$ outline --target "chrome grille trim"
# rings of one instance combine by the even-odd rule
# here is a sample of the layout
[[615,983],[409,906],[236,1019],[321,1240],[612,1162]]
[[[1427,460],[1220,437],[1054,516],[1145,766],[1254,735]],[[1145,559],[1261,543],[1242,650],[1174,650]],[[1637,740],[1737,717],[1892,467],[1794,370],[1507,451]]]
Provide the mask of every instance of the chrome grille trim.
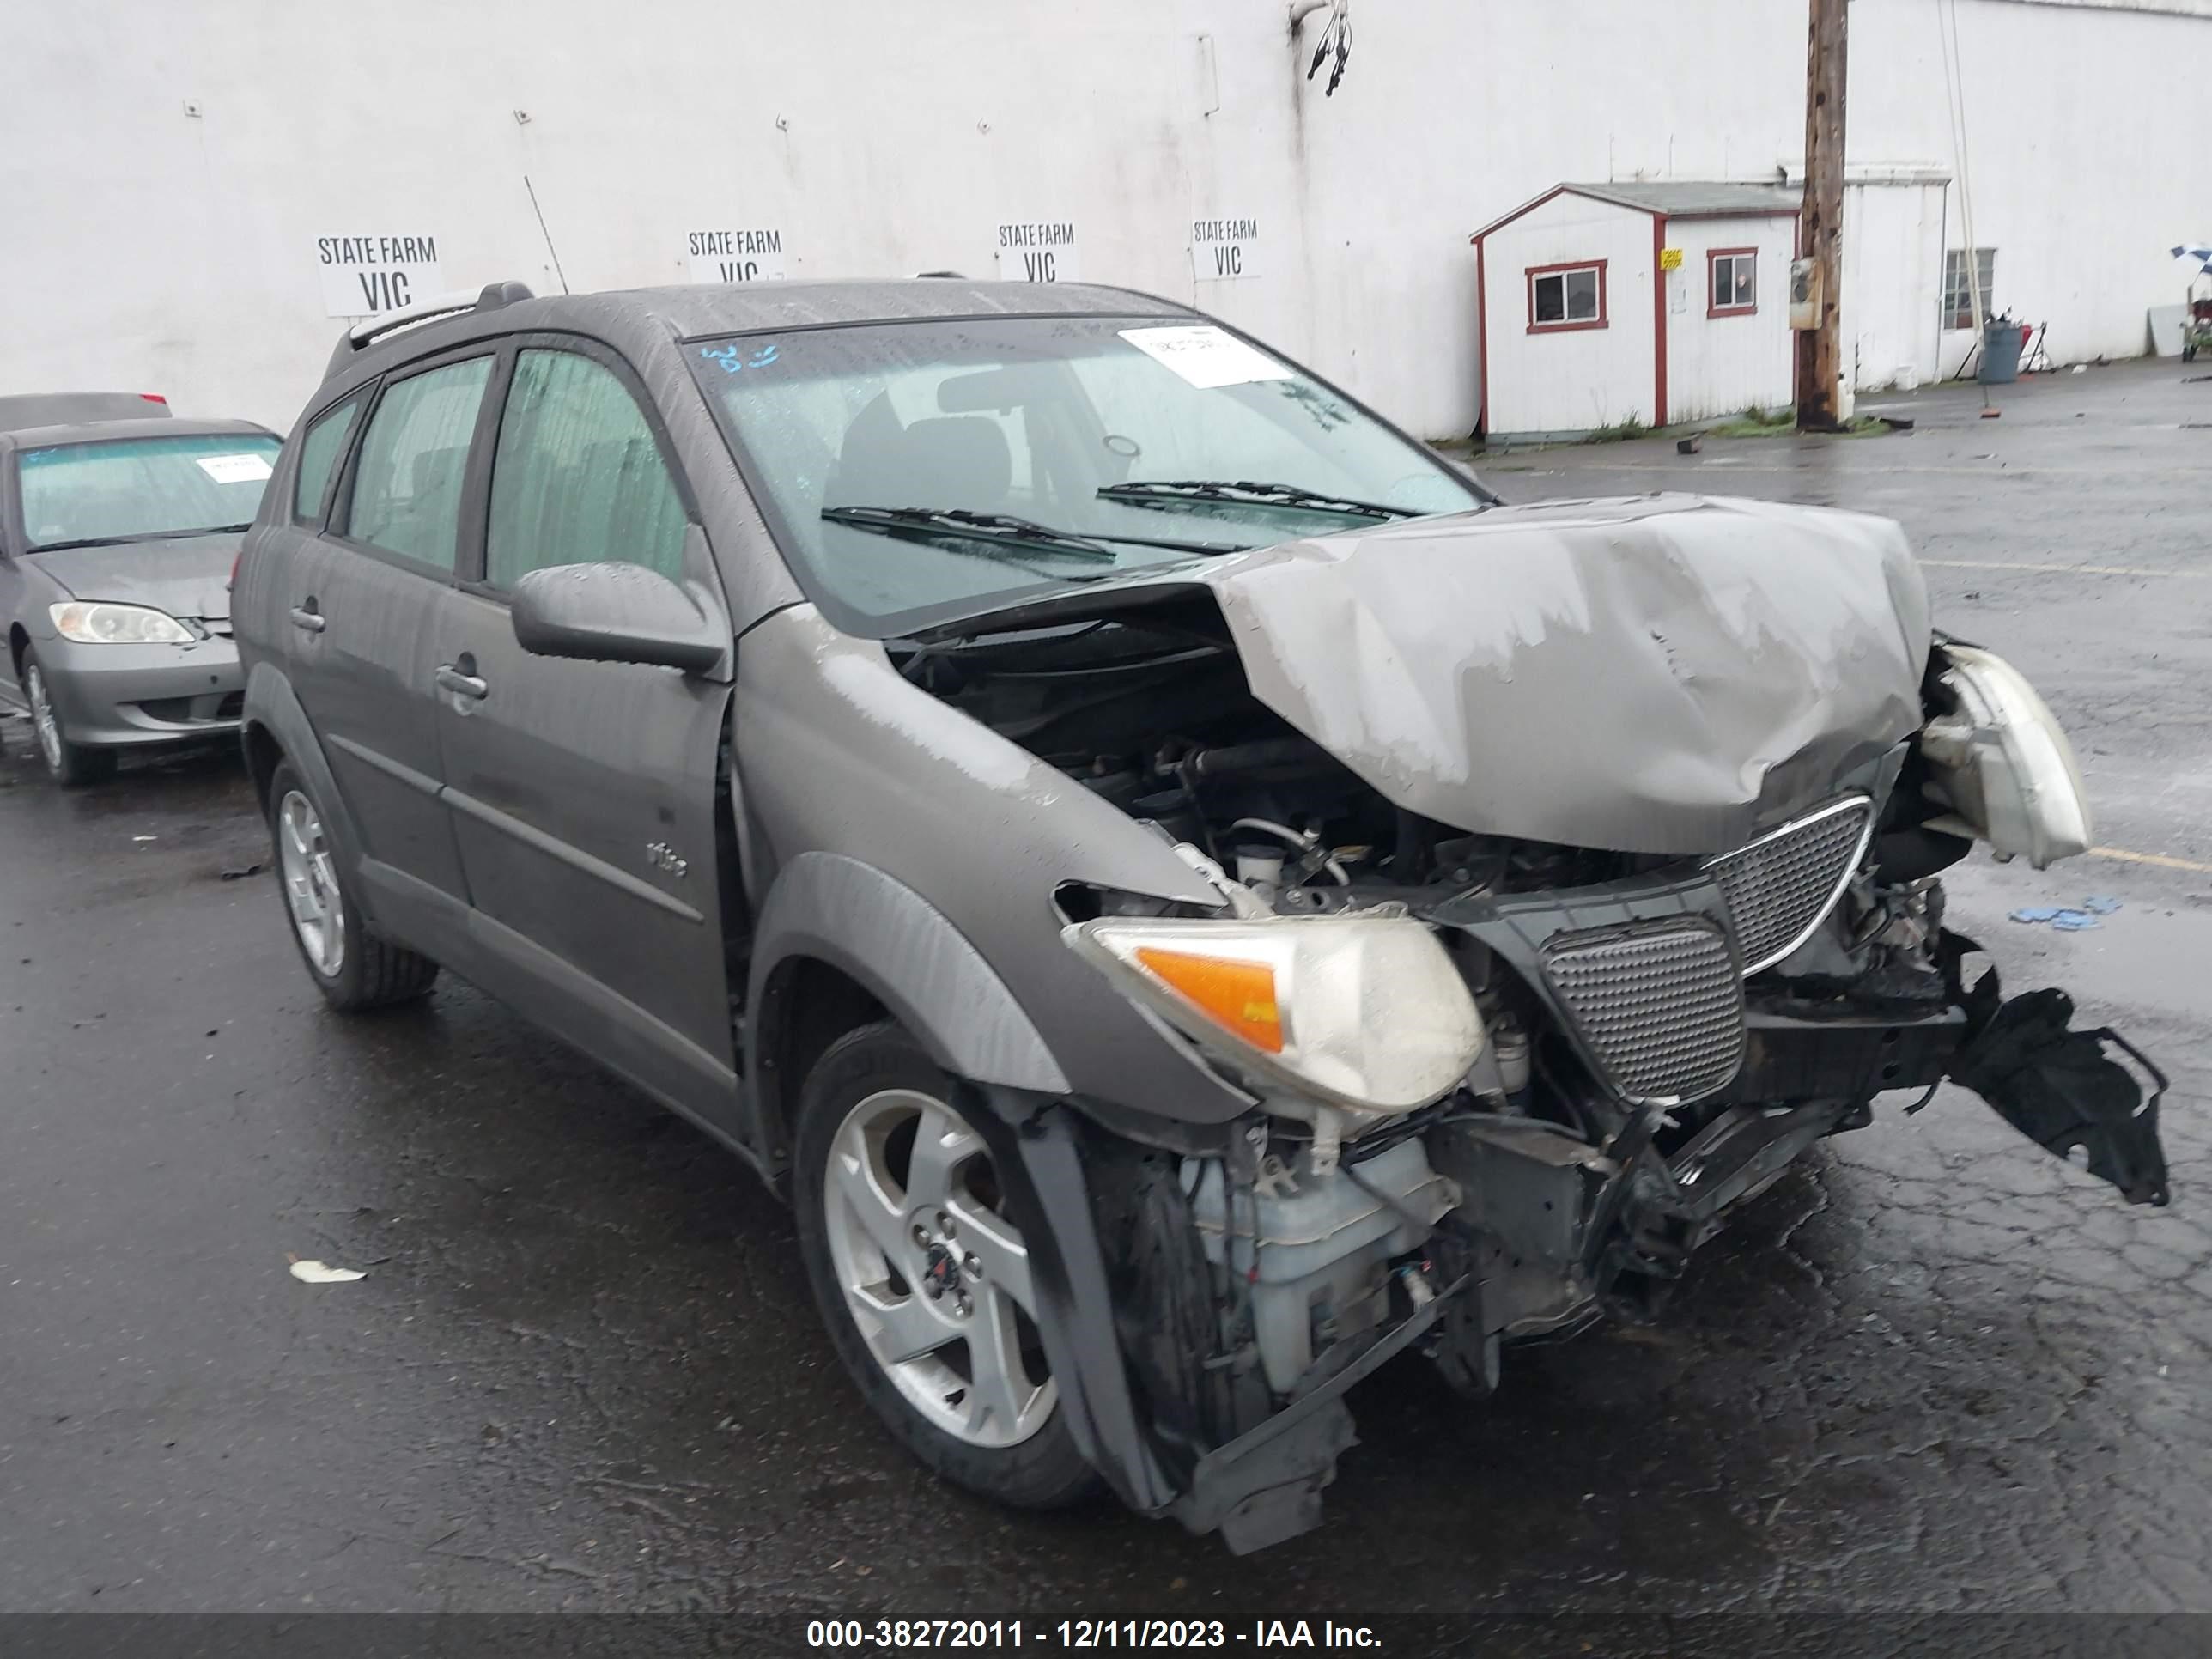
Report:
[[1742,973],[1747,977],[1788,957],[1811,937],[1838,901],[1863,857],[1875,822],[1872,799],[1864,794],[1849,795],[1729,852],[1707,860],[1703,867],[1721,887],[1744,963]]
[[1742,978],[1731,940],[1716,923],[1701,916],[1681,916],[1552,937],[1543,950],[1543,971],[1606,1081],[1633,1102],[1664,1103],[1696,1098],[1723,1086],[1740,1068],[1745,1040]]

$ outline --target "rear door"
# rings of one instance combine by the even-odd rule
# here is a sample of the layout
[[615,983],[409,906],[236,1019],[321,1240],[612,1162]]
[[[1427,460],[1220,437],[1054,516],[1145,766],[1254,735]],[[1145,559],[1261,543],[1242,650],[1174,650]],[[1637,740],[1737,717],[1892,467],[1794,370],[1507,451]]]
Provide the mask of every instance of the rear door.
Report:
[[514,634],[507,599],[520,576],[534,568],[612,561],[643,565],[721,599],[691,494],[634,374],[612,352],[569,336],[521,338],[490,449],[481,546],[470,550],[461,582],[437,610],[432,668],[443,683],[435,703],[447,798],[480,935],[507,981],[489,986],[665,1097],[711,1117],[726,1115],[733,1097],[733,1045],[717,874],[716,779],[729,686],[663,667],[544,659],[523,652]]
[[[364,901],[380,921],[426,948],[465,915],[466,892],[459,853],[441,799],[432,617],[455,577],[467,465],[495,358],[487,347],[394,372],[357,407],[338,404],[303,435],[295,514],[327,514],[322,534],[301,538],[277,567],[289,672],[362,841]],[[341,453],[351,456],[333,491],[312,476],[331,467]]]

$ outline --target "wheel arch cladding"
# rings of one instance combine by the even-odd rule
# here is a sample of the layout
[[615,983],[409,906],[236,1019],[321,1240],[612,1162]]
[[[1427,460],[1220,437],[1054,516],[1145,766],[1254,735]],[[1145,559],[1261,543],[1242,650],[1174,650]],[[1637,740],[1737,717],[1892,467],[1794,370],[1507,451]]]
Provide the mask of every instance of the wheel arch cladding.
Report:
[[[745,1000],[753,1026],[746,1053],[747,1097],[755,1103],[751,1139],[769,1163],[782,1160],[799,1090],[809,1040],[826,1042],[856,1023],[888,1014],[911,1032],[933,1061],[957,1077],[1055,1096],[1067,1091],[1067,1079],[1040,1035],[994,969],[951,921],[919,894],[871,865],[841,854],[816,852],[799,854],[781,870],[761,911]],[[836,1000],[829,1009],[805,1006],[810,994]]]
[[240,744],[257,802],[264,816],[268,812],[270,786],[275,771],[286,756],[283,746],[265,724],[254,720],[241,726]]
[[362,845],[312,724],[289,683],[272,663],[257,662],[248,675],[242,717],[242,732],[261,734],[260,740],[274,747],[266,774],[260,772],[252,737],[244,738],[248,764],[256,767],[254,782],[266,815],[268,778],[280,761],[289,761],[303,775],[316,797],[325,830],[349,870],[358,869]]

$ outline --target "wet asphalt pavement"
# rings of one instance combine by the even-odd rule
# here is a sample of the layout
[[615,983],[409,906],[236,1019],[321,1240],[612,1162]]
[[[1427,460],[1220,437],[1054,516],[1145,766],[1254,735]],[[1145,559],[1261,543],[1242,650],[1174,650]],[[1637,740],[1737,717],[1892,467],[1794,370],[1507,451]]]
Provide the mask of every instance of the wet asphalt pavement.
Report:
[[[1868,401],[1919,416],[1913,434],[1849,441],[1711,441],[1693,458],[1658,441],[1489,458],[1485,473],[1510,499],[1681,488],[1867,507],[1902,519],[1923,557],[1940,622],[2024,667],[2073,732],[2111,848],[2176,863],[2085,857],[2042,874],[1974,860],[1953,873],[1953,922],[1993,947],[2013,988],[2057,982],[2166,1064],[2174,1207],[2134,1211],[1957,1093],[1828,1144],[1701,1255],[1662,1326],[1510,1353],[1503,1395],[1472,1411],[1407,1360],[1352,1395],[1364,1443],[1343,1462],[1322,1530],[1250,1559],[1109,1506],[1048,1518],[1001,1514],[924,1476],[866,1416],[818,1329],[796,1261],[792,1224],[732,1157],[450,977],[424,1006],[355,1020],[326,1013],[296,960],[267,873],[224,878],[266,857],[242,770],[228,752],[129,766],[112,787],[64,797],[43,781],[21,721],[0,727],[0,1610],[630,1610],[1014,1614],[1807,1609],[2212,1610],[2212,395],[2171,362],[2046,378],[2006,392],[1999,422],[1959,391]],[[2094,895],[2122,902],[2094,932],[2009,923],[2007,910]],[[363,1267],[362,1282],[313,1287],[288,1275],[288,1256]]]

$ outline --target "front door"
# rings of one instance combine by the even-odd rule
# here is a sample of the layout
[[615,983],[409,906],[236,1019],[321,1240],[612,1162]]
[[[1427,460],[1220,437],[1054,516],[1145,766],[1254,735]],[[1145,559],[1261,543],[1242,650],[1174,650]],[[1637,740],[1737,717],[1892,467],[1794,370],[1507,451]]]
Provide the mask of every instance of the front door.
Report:
[[661,667],[548,659],[524,653],[513,635],[507,594],[532,568],[611,562],[636,563],[715,595],[720,585],[669,454],[619,361],[573,343],[519,349],[491,456],[483,545],[466,579],[441,605],[433,630],[440,742],[448,805],[476,915],[472,925],[505,981],[489,988],[574,1037],[583,1048],[679,1106],[726,1121],[734,1100],[733,1045],[717,878],[715,785],[729,686]]
[[453,580],[467,460],[495,358],[488,354],[436,364],[386,380],[371,412],[323,536],[289,539],[281,562],[288,669],[362,842],[364,899],[372,915],[425,949],[433,948],[441,914],[462,915],[466,896],[459,851],[441,800],[431,618]]

